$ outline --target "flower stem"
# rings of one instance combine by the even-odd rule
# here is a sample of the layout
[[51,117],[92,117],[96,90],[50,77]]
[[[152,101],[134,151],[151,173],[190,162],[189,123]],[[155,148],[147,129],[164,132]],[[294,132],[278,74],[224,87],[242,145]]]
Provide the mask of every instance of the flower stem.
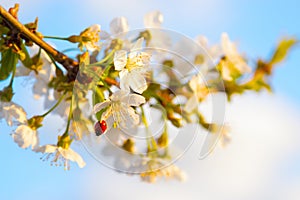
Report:
[[61,37],[53,36],[43,36],[43,38],[50,39],[63,40],[68,40],[68,38]]
[[79,49],[77,48],[69,48],[61,51],[64,53],[74,51],[79,51]]
[[42,115],[40,116],[45,117],[46,116],[54,110],[61,102],[64,98],[66,94],[66,92],[65,92],[56,103],[56,104],[45,113]]
[[70,124],[73,112],[72,107],[73,107],[72,103],[73,105],[73,102],[71,98],[70,107],[69,114],[67,124],[66,129],[63,135],[68,135]]
[[89,66],[94,66],[101,65],[110,59],[111,57],[115,52],[115,50],[112,50],[111,52],[106,55],[106,57],[104,57],[101,61],[88,65]]
[[13,70],[10,82],[8,86],[8,87],[12,87],[15,75],[16,71],[16,65]]
[[46,52],[49,57],[54,65],[57,69],[61,70],[59,66],[57,64],[55,60],[52,56],[52,55],[47,52]]
[[141,107],[142,120],[146,128],[147,134],[147,144],[148,152],[155,151],[157,150],[157,144],[154,138],[151,133],[150,128],[149,130],[149,125],[147,120],[145,114],[143,107]]

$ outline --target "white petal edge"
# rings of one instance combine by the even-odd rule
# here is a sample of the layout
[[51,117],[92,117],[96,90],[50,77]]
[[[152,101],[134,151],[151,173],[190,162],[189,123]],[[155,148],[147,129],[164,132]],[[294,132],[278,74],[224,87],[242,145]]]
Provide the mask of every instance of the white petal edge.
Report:
[[10,102],[6,103],[4,103],[2,104],[3,108],[3,113],[8,125],[12,127],[13,121],[12,117],[13,118],[17,121],[21,123],[25,123],[27,119],[26,118],[26,113],[22,107],[14,103]]
[[129,76],[128,79],[129,85],[134,92],[136,92],[140,94],[144,92],[147,88],[147,83],[145,79],[140,73],[133,71],[132,71],[127,75]]
[[115,52],[114,57],[114,64],[115,70],[119,71],[123,69],[124,69],[125,65],[126,67],[127,61],[127,52],[124,50],[119,50]]
[[196,94],[193,94],[188,100],[183,109],[188,113],[192,112],[192,111],[198,107],[198,99]]
[[102,110],[103,109],[109,106],[111,102],[107,100],[108,101],[106,101],[99,103],[98,103],[95,105],[93,110],[95,114]]
[[64,149],[60,147],[58,147],[58,150],[64,158],[77,163],[80,168],[83,168],[86,164],[83,160],[81,156],[70,148],[68,149]]
[[135,94],[129,94],[129,95],[124,97],[122,100],[122,102],[123,102],[131,106],[138,106],[144,103],[145,103],[145,98],[143,96]]
[[132,45],[131,50],[131,52],[139,51],[143,48],[142,47],[144,40],[144,38],[143,37],[139,39]]
[[159,11],[155,11],[147,13],[144,17],[144,24],[146,28],[159,28],[163,22],[163,16],[161,12]]
[[130,78],[128,70],[124,70],[119,73],[120,79],[120,86],[121,90],[126,92],[130,92],[130,88],[129,81]]
[[37,145],[38,141],[36,131],[32,130],[31,128],[26,125],[20,125],[14,132],[12,135],[13,138],[15,143],[17,143],[19,147],[23,148],[27,148],[31,145],[33,150]]
[[115,18],[111,21],[110,26],[110,31],[112,35],[120,34],[120,33],[124,32],[128,32],[129,28],[128,22],[126,18],[124,17],[119,17]]

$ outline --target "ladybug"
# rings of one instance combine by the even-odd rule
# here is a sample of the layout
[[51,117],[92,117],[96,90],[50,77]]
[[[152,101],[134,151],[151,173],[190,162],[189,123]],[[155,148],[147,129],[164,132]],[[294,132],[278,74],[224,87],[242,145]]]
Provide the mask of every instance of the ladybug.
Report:
[[106,121],[102,120],[101,122],[99,121],[95,123],[94,128],[96,136],[100,136],[100,135],[104,134],[107,129],[107,126]]

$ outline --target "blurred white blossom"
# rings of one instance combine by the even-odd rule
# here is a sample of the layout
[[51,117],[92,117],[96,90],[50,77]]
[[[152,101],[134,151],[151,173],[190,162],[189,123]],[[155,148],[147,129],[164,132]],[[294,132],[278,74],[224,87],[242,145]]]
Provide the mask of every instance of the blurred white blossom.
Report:
[[84,46],[87,50],[92,51],[99,50],[100,48],[99,42],[100,38],[100,36],[101,26],[98,24],[94,24],[86,29],[80,33],[80,37],[81,39],[79,44],[79,48],[82,49]]
[[189,113],[191,112],[198,107],[200,101],[204,99],[207,95],[209,92],[209,91],[203,79],[200,75],[195,75],[197,76],[193,76],[189,83],[189,87],[190,87],[192,91],[192,95],[191,96],[186,103],[184,107],[184,110]]
[[[39,61],[33,66],[31,66],[32,70],[22,65],[18,67],[17,66],[15,77],[20,77],[29,76],[34,79],[34,84],[32,89],[35,98],[38,99],[43,96],[46,96],[48,92],[48,84],[54,75],[55,67],[51,60],[47,54],[44,50],[41,50],[40,55]],[[30,55],[37,55],[40,47],[34,46],[30,49],[31,51]]]
[[26,124],[22,124],[20,125],[19,125],[12,135],[12,136],[14,140],[18,145],[19,147],[23,148],[27,148],[31,146],[31,149],[35,151],[37,149],[39,142],[37,130],[32,128]]
[[12,102],[4,102],[0,101],[0,120],[3,119],[5,119],[8,125],[11,126],[12,126],[14,121],[21,123],[25,123],[26,121],[26,113],[22,107]]
[[[158,165],[157,164],[160,166],[163,163],[161,163],[157,160],[154,159],[154,160],[149,161],[147,164],[149,168],[148,171],[146,171],[140,174],[141,180],[147,182],[152,183],[156,182],[158,178],[163,178],[167,180],[174,179],[184,182],[186,179],[186,175],[184,171],[183,171],[178,167],[174,165],[165,166],[158,167],[154,165]],[[155,168],[157,167],[158,169]]]
[[127,19],[124,17],[119,17],[115,18],[111,21],[110,26],[110,31],[112,35],[116,35],[121,33],[129,31],[129,27]]
[[223,56],[226,58],[222,60],[221,69],[222,75],[224,80],[230,81],[233,80],[233,74],[236,72],[242,74],[251,72],[251,67],[247,64],[245,60],[239,53],[234,43],[231,42],[227,33],[223,33],[221,36],[221,45]]
[[144,17],[144,24],[146,28],[160,28],[163,22],[163,14],[159,11],[155,11],[147,13]]

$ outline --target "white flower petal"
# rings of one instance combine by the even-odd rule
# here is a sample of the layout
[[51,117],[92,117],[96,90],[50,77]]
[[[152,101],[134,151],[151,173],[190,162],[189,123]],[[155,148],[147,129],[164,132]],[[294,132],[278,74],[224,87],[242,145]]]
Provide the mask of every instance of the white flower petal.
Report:
[[7,122],[8,125],[11,126],[12,126],[13,122],[13,119],[21,123],[25,123],[27,119],[26,118],[26,113],[22,107],[14,103],[10,102],[0,102],[0,106],[3,108],[0,111],[4,117]]
[[105,121],[107,125],[107,130],[108,130],[113,127],[114,122],[114,118],[112,114],[112,110],[111,107],[106,111],[107,112],[103,114],[102,119],[105,120]]
[[118,112],[118,116],[115,116],[116,120],[119,122],[122,127],[123,128],[128,129],[133,127],[139,124],[139,116],[135,111],[133,108],[128,106],[129,107],[122,107],[122,109]]
[[132,124],[137,125],[138,125],[140,121],[140,117],[135,111],[133,108],[129,107],[127,110],[128,114],[129,117],[132,123]]
[[232,81],[231,73],[229,67],[227,66],[223,66],[228,64],[224,63],[222,65],[222,78],[227,81]]
[[145,78],[139,73],[134,71],[130,71],[128,75],[128,79],[129,85],[133,91],[138,93],[140,94],[144,92],[147,88],[147,84]]
[[252,71],[250,66],[248,66],[246,62],[241,56],[237,55],[237,56],[230,58],[229,57],[230,60],[234,65],[239,72],[243,74],[244,73],[250,73]]
[[157,28],[161,27],[161,25],[163,22],[163,16],[161,12],[157,11],[152,11],[154,12],[147,13],[144,17],[144,24],[146,28]]
[[89,27],[91,33],[92,32],[94,33],[97,34],[101,31],[101,26],[99,24],[95,24]]
[[237,54],[237,51],[235,45],[231,42],[227,33],[222,33],[221,38],[221,43],[222,49],[224,54],[228,56],[231,55]]
[[99,33],[101,39],[104,40],[106,40],[110,38],[110,34],[107,32],[103,30]]
[[130,93],[127,91],[119,90],[117,91],[109,97],[111,100],[112,101],[120,101],[123,97],[128,95]]
[[126,66],[127,62],[127,52],[124,50],[118,50],[120,51],[116,51],[114,55],[114,62],[115,70],[119,71],[121,70]]
[[110,31],[112,35],[114,35],[119,34],[124,32],[128,32],[129,28],[128,22],[126,18],[124,17],[117,17],[119,18],[115,18],[111,21],[110,26]]
[[130,76],[128,74],[128,70],[123,70],[119,73],[120,79],[120,86],[121,90],[128,92],[130,92],[130,87],[129,82]]
[[58,147],[55,145],[47,145],[40,147],[36,149],[36,152],[47,153],[55,153],[53,152],[57,151]]
[[14,131],[14,135],[13,133],[12,136],[14,140],[18,145],[19,147],[23,148],[27,148],[30,146],[34,149],[37,147],[38,143],[38,141],[37,132],[33,130],[29,127],[26,125],[21,125]]
[[208,40],[205,36],[201,35],[200,35],[198,36],[197,36],[195,40],[197,43],[198,44],[203,48],[206,50],[208,50]]
[[142,49],[143,41],[144,43],[144,38],[140,38],[132,45],[131,49],[131,53],[132,52],[140,51]]
[[111,102],[109,101],[103,101],[105,102],[97,103],[94,107],[94,112],[95,114],[102,110],[103,109],[109,106]]
[[128,95],[124,97],[123,96],[122,102],[123,102],[131,106],[138,106],[144,103],[145,103],[145,98],[143,96],[135,94],[130,94]]
[[29,69],[24,66],[20,66],[16,68],[15,77],[24,76],[28,76],[32,70]]
[[205,84],[201,76],[199,75],[197,76],[193,76],[189,83],[189,85],[193,91],[193,92],[197,92],[197,88],[202,87],[205,85]]
[[49,84],[40,79],[37,79],[33,87],[33,90],[34,96],[37,100],[38,99],[42,96],[46,94],[47,94],[48,85]]
[[86,164],[83,160],[81,156],[70,148],[68,149],[64,149],[60,147],[58,147],[59,154],[60,152],[62,156],[66,159],[77,163],[80,168],[83,168]]
[[192,111],[198,107],[198,99],[196,94],[193,94],[188,100],[183,109],[188,113],[192,112]]

